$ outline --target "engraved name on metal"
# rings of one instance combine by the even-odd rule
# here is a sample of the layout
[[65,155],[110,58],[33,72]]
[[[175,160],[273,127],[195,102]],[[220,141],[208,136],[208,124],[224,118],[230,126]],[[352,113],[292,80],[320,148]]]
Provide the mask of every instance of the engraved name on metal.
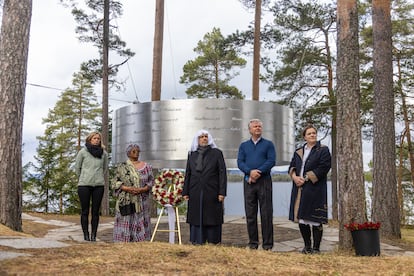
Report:
[[139,144],[141,149],[140,158],[152,164],[154,168],[184,168],[193,138],[196,132],[201,129],[206,129],[211,133],[217,145],[222,151],[228,168],[237,168],[237,154],[240,143],[249,138],[248,123],[251,118],[259,118],[263,123],[263,137],[270,140],[275,144],[277,155],[277,165],[283,165],[288,164],[294,150],[294,127],[293,110],[284,106],[275,103],[232,99],[187,99],[183,100],[169,100],[134,104],[115,110],[112,122],[112,163],[124,162],[126,158],[125,148],[132,143]]

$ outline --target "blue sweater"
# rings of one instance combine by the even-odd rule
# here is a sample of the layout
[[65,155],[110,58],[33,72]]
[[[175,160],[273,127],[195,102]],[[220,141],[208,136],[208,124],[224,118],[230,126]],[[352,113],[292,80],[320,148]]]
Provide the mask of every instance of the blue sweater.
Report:
[[257,144],[255,145],[253,141],[250,139],[242,143],[239,148],[237,163],[238,163],[238,168],[247,175],[250,175],[250,171],[254,169],[261,171],[261,177],[266,176],[270,177],[270,173],[271,169],[275,164],[276,158],[276,154],[274,144],[269,140],[261,138]]

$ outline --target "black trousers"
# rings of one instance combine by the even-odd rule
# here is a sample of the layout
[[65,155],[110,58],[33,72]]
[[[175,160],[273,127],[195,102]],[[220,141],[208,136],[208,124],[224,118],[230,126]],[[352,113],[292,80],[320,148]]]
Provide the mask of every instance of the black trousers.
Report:
[[208,243],[213,244],[217,244],[221,243],[222,227],[221,223],[220,225],[210,226],[204,226],[190,225],[190,240],[192,244],[199,244],[199,245]]
[[258,232],[258,224],[257,220],[258,212],[258,207],[260,207],[260,212],[262,235],[263,243],[262,245],[263,249],[269,249],[273,248],[274,241],[273,236],[273,212],[272,189],[272,181],[270,177],[261,177],[256,183],[248,184],[244,179],[244,196],[246,219],[249,241],[249,248],[257,248],[259,243]]
[[104,186],[95,186],[97,187],[89,186],[78,186],[78,195],[80,200],[81,206],[81,223],[82,229],[84,233],[88,232],[88,227],[89,223],[88,221],[90,206],[90,202],[92,202],[91,211],[92,215],[91,219],[92,233],[96,234],[99,222],[99,213],[102,200],[104,192]]

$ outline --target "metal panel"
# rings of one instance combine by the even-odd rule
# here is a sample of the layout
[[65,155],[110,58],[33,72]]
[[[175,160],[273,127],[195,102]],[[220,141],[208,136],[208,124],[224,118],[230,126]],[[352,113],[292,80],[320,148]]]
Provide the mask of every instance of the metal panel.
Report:
[[131,143],[139,144],[141,148],[141,159],[150,163],[156,168],[184,168],[193,137],[198,130],[205,129],[211,133],[217,145],[223,152],[228,168],[237,168],[237,154],[240,143],[250,137],[248,130],[248,123],[251,118],[259,118],[263,123],[263,137],[270,140],[275,144],[277,155],[277,165],[283,165],[288,164],[292,156],[294,148],[294,140],[293,113],[292,109],[274,103],[254,101],[229,99],[187,99],[183,100],[171,100],[141,103],[123,107],[115,111],[113,116],[112,157],[112,162],[116,163],[124,161],[126,157],[125,148]]

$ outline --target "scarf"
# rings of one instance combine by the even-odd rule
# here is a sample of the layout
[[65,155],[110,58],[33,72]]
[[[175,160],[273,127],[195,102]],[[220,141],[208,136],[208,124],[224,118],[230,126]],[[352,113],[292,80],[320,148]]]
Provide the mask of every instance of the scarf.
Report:
[[198,154],[196,162],[196,171],[201,172],[203,167],[203,159],[205,152],[211,147],[209,146],[201,147],[200,145],[197,150]]
[[103,154],[103,148],[99,145],[93,145],[89,143],[85,143],[85,145],[89,153],[96,158],[101,158]]
[[116,167],[115,176],[112,181],[111,187],[115,190],[115,195],[118,196],[115,209],[119,210],[119,207],[128,205],[132,203],[135,204],[136,211],[137,213],[141,212],[141,208],[142,200],[140,195],[134,195],[119,189],[123,185],[131,187],[140,187],[140,174],[135,168],[131,161],[129,159],[125,162],[120,164]]

